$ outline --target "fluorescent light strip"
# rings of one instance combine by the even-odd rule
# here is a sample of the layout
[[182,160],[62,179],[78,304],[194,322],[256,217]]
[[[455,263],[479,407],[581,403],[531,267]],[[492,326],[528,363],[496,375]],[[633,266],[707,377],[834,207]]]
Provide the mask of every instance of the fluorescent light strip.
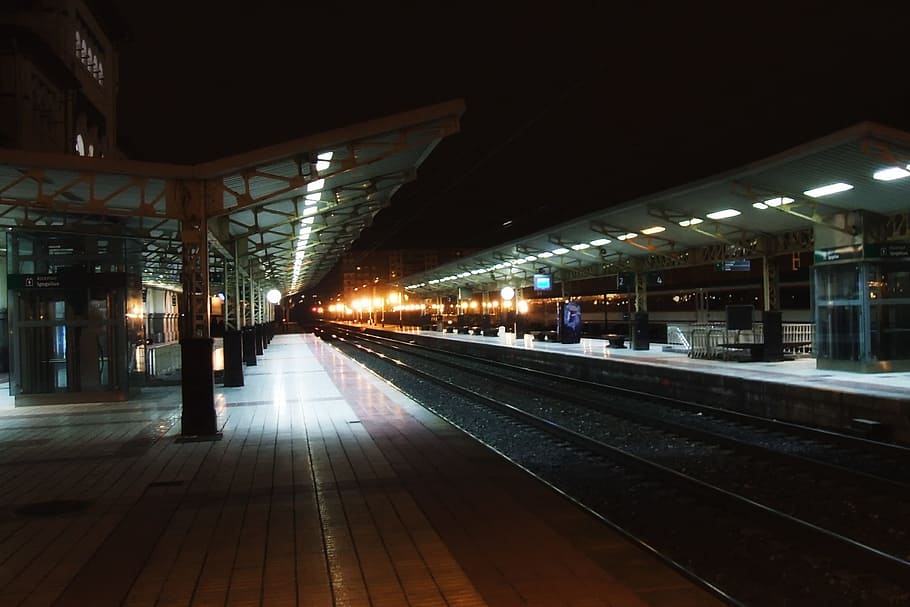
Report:
[[737,216],[741,214],[741,212],[737,210],[733,209],[725,209],[707,214],[705,215],[710,219],[718,220]]
[[623,241],[632,239],[636,238],[639,234],[632,232],[631,232],[617,236],[617,239]]
[[650,235],[658,233],[665,231],[666,228],[662,226],[653,226],[647,228],[641,229],[641,233],[646,235]]
[[591,247],[590,246],[588,243],[579,243],[571,246],[572,250],[580,251]]
[[[877,170],[873,175],[874,179],[882,181],[890,181],[903,178],[910,176],[910,172],[904,168],[895,166]],[[910,168],[909,164],[907,168]]]
[[591,241],[590,244],[593,246],[598,246],[596,247],[602,246],[608,244],[612,242],[610,239],[602,238]]
[[703,221],[702,219],[695,217],[689,219],[680,221],[679,224],[682,227],[690,227],[702,223]]
[[805,195],[814,198],[821,197],[838,193],[852,189],[853,185],[841,182],[837,182],[807,190],[802,193]]
[[776,197],[760,202],[755,202],[752,206],[757,209],[763,210],[772,207],[778,207],[782,205],[791,204],[795,200],[788,197]]
[[551,252],[555,255],[561,255],[565,254],[569,252],[569,249],[563,248],[557,248]]
[[330,166],[330,162],[333,156],[333,152],[325,152],[317,156],[317,161],[315,164],[316,171],[319,172],[326,170]]

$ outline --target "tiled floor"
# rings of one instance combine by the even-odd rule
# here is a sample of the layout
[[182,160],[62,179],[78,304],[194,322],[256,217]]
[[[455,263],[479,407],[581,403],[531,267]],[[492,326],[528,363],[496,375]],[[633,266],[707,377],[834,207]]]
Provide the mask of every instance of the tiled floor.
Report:
[[13,408],[8,401],[0,402],[0,606],[338,605],[411,606],[538,605],[687,606],[720,604],[543,485],[387,386],[312,335],[277,335],[254,367],[245,367],[243,388],[216,388],[216,408],[223,437],[219,441],[180,442],[180,388],[145,389],[141,399],[123,403]]

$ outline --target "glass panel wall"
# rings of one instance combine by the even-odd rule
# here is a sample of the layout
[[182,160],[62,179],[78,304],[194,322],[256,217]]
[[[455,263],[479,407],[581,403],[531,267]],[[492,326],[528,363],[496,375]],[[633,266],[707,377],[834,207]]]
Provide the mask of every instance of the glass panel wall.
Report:
[[910,265],[906,262],[882,262],[870,265],[868,286],[870,313],[870,342],[872,359],[879,360],[910,359]]
[[814,275],[817,367],[822,368],[863,371],[893,371],[910,369],[910,262],[903,260],[869,260],[863,262],[816,266]]
[[862,310],[863,305],[860,286],[861,282],[862,264],[842,264],[816,267],[815,271],[816,357],[820,367],[824,366],[824,360],[845,361],[860,361],[863,357],[863,352],[865,345],[865,334],[862,324],[863,315]]
[[[28,404],[47,402],[78,402],[82,400],[123,400],[130,387],[130,345],[128,334],[134,324],[142,328],[140,303],[140,319],[130,322],[127,306],[133,301],[140,301],[140,244],[132,240],[93,235],[14,231],[8,234],[8,274],[11,339],[10,393]],[[65,395],[81,394],[66,400]]]

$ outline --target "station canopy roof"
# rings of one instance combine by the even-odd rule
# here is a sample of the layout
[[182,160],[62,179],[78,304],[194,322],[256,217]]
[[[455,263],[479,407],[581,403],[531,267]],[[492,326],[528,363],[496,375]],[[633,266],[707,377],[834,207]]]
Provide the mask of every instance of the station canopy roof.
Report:
[[814,228],[819,225],[852,236],[856,231],[843,212],[861,210],[878,219],[902,216],[905,231],[910,202],[910,134],[872,123],[863,123],[743,167],[673,189],[639,197],[493,247],[425,272],[403,277],[402,285],[411,295],[427,297],[453,293],[462,288],[471,291],[489,291],[507,285],[517,288],[531,286],[534,274],[547,273],[565,281],[614,275],[622,271],[656,270],[801,251],[812,251]]
[[186,166],[0,149],[0,226],[57,232],[88,233],[135,238],[143,242],[143,282],[181,288],[183,201],[189,188],[201,188],[206,210],[210,258],[237,259],[245,277],[249,273],[262,287],[275,287],[285,293],[303,290],[319,282],[402,185],[416,178],[418,168],[442,139],[458,130],[465,103],[455,100],[298,139],[208,163]]

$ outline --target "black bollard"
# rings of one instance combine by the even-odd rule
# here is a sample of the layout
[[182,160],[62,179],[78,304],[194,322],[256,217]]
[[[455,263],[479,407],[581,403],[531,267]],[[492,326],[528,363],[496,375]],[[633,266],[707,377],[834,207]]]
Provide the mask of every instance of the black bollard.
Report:
[[261,325],[257,324],[254,327],[254,335],[255,351],[256,355],[261,355],[264,353],[262,337],[262,330]]
[[240,331],[235,329],[227,329],[224,335],[224,387],[237,387],[244,386],[243,369],[243,360],[242,337]]
[[248,366],[256,366],[257,362],[256,356],[255,337],[255,333],[252,326],[243,327],[242,334],[243,362]]
[[214,339],[203,337],[180,339],[182,362],[182,417],[181,436],[186,437],[218,437],[214,404],[214,383],[212,357]]

